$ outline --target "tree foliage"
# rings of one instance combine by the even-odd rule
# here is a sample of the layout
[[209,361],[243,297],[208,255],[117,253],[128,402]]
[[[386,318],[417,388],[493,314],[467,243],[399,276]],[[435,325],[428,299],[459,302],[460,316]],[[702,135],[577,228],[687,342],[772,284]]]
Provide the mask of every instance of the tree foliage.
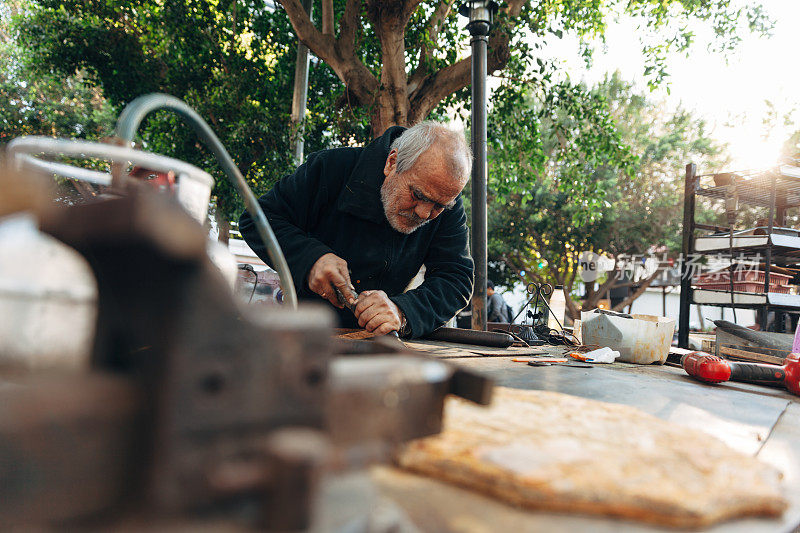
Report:
[[33,66],[30,55],[18,43],[16,30],[11,24],[11,18],[20,14],[24,7],[23,2],[7,2],[0,11],[0,146],[19,135],[64,135],[76,138],[96,139],[112,133],[115,110],[103,97],[101,89],[88,81],[85,71],[78,70],[64,76],[38,71]]
[[797,130],[787,138],[782,147],[781,153],[783,158],[788,162],[795,165],[800,166],[800,130]]
[[[682,109],[669,110],[635,91],[631,85],[614,75],[592,90],[579,87],[571,89],[571,94],[582,93],[579,102],[595,101],[584,115],[571,111],[569,115],[543,111],[545,103],[530,99],[524,108],[496,108],[495,113],[507,113],[492,118],[493,128],[500,130],[492,138],[506,141],[502,146],[495,144],[490,152],[490,186],[495,199],[490,214],[489,258],[490,276],[495,282],[511,286],[523,281],[546,281],[565,286],[569,292],[574,286],[581,252],[590,251],[614,257],[624,254],[644,254],[653,246],[666,246],[673,251],[678,250],[682,210],[683,166],[690,160],[704,160],[708,169],[721,164],[722,149],[709,139],[703,122]],[[515,137],[516,117],[524,115],[536,123],[529,128],[538,132],[538,142],[531,142],[527,136]],[[533,184],[523,193],[504,187],[508,181],[517,179]],[[582,189],[563,185],[577,180],[592,184],[588,194]],[[564,131],[572,134],[567,138],[568,154],[562,154]],[[524,175],[532,170],[539,173],[534,181]],[[576,310],[574,304],[567,302],[574,316]],[[583,117],[577,125],[574,116]]]
[[[36,68],[36,79],[70,79],[76,72],[102,89],[102,95],[117,111],[136,97],[151,92],[166,92],[184,100],[208,121],[231,154],[254,191],[263,192],[292,167],[290,113],[296,44],[291,38],[291,29],[283,12],[268,9],[264,2],[222,2],[199,0],[176,2],[147,1],[68,2],[41,0],[17,17],[18,42],[25,48],[30,72]],[[166,111],[153,114],[141,127],[139,142],[145,149],[185,160],[213,173],[217,179],[215,191],[219,208],[229,220],[237,218],[243,207],[233,189],[222,176],[216,162],[178,117]],[[331,145],[331,122],[337,121],[331,109],[331,85],[339,83],[326,66],[318,65],[310,70],[309,113],[311,126],[306,131],[307,151]],[[70,135],[69,128],[58,128],[59,135]]]
[[[321,0],[314,3],[313,23],[296,0],[283,0],[277,10],[261,0],[150,0],[87,2],[79,0],[15,0],[26,7],[17,18],[15,36],[38,74],[58,81],[78,75],[87,88],[98,89],[116,111],[137,96],[160,90],[185,100],[207,118],[256,192],[263,192],[293,165],[289,141],[293,133],[289,118],[297,34],[321,61],[312,62],[306,130],[307,152],[333,145],[362,143],[394,124],[406,125],[427,117],[444,118],[466,105],[470,78],[469,37],[454,9],[455,2]],[[581,103],[579,94],[542,59],[541,48],[570,31],[582,39],[587,60],[592,56],[588,43],[603,33],[609,20],[631,14],[639,21],[648,62],[646,76],[654,85],[664,79],[663,60],[669,52],[685,50],[694,38],[686,23],[693,20],[713,27],[718,36],[717,47],[733,47],[742,31],[768,32],[769,25],[759,5],[741,7],[733,0],[589,0],[509,0],[502,3],[489,39],[489,69],[525,86],[550,109],[565,116],[575,113],[575,124],[584,124],[583,112],[600,117],[591,100]],[[147,149],[183,159],[212,172],[218,179],[215,191],[222,213],[234,219],[242,207],[210,156],[175,116],[158,112],[144,124],[139,141]],[[567,159],[563,160],[561,191],[585,199],[587,208],[602,199],[603,187],[566,178]],[[593,163],[574,161],[572,176],[582,175],[581,165]],[[576,221],[591,217],[591,209],[575,213]],[[585,131],[579,137],[588,143],[592,131]],[[601,135],[594,142],[611,142],[611,138]],[[570,156],[568,135],[563,154]],[[611,153],[614,147],[601,147],[600,152]],[[71,134],[59,125],[59,134]]]
[[512,197],[523,207],[530,201],[535,200],[537,191],[550,190],[569,199],[578,208],[569,212],[570,222],[578,228],[595,220],[608,192],[610,183],[607,170],[629,172],[634,161],[627,146],[622,143],[614,121],[604,99],[600,94],[566,82],[559,83],[546,92],[537,90],[537,85],[531,83],[520,85],[505,82],[495,94],[495,103],[490,117],[488,135],[491,148],[490,186],[502,204]]
[[[373,135],[378,135],[389,125],[413,123],[425,117],[443,101],[467,87],[470,81],[470,58],[466,52],[469,36],[460,27],[464,20],[457,17],[454,0],[423,2],[417,0],[321,1],[320,23],[315,25],[302,8],[298,0],[280,0],[298,36],[317,56],[330,65],[346,86],[346,92],[351,105],[369,109]],[[493,72],[505,69],[529,72],[538,66],[540,75],[546,69],[538,50],[549,39],[562,37],[565,32],[571,32],[581,38],[586,59],[591,57],[590,40],[596,36],[602,36],[608,21],[622,14],[636,17],[642,30],[644,51],[648,59],[645,74],[654,86],[666,78],[665,61],[668,53],[685,51],[694,42],[694,33],[687,28],[690,21],[700,21],[711,26],[717,37],[714,45],[725,50],[736,45],[745,26],[749,31],[767,32],[771,26],[759,5],[741,5],[731,0],[706,1],[692,0],[545,0],[534,2],[523,0],[506,0],[502,4],[489,37],[488,71]],[[547,82],[543,75],[537,81]]]

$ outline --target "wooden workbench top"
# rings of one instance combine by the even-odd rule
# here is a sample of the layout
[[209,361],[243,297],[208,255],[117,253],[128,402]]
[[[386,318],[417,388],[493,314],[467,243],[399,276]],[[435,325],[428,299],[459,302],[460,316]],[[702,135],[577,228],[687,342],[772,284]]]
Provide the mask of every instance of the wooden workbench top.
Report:
[[[800,524],[800,405],[797,398],[782,390],[732,382],[716,385],[705,385],[690,378],[679,368],[657,365],[638,365],[619,363],[582,368],[562,366],[534,367],[512,359],[537,356],[521,348],[497,349],[429,341],[409,341],[408,346],[485,373],[495,379],[498,385],[523,389],[554,391],[596,400],[633,406],[662,419],[709,433],[736,449],[772,464],[784,473],[785,494],[791,505],[781,519],[747,519],[725,523],[705,531],[745,532],[791,531]],[[426,531],[544,531],[641,532],[664,531],[656,527],[623,521],[578,515],[562,515],[517,509],[477,493],[388,467],[374,469],[372,476],[382,492],[406,511],[412,520]],[[549,357],[563,355],[564,347],[546,347],[534,351]]]

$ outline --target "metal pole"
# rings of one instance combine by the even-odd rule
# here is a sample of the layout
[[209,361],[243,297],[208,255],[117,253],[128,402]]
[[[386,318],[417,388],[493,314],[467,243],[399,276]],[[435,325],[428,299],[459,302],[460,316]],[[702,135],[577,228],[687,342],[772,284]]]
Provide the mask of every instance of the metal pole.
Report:
[[472,174],[472,256],[475,263],[475,283],[472,302],[472,330],[487,330],[487,317],[486,313],[487,301],[487,157],[486,92],[487,60],[487,37],[490,25],[484,22],[472,22],[469,26],[471,36],[472,60],[471,144],[474,158]]
[[[692,258],[694,247],[694,230],[695,196],[697,188],[696,165],[691,163],[686,165],[682,246],[682,255],[680,287],[681,285],[679,316],[678,346],[684,349],[688,348],[691,302],[692,298],[692,272],[689,263]],[[698,314],[700,310],[698,305]]]
[[[302,163],[304,155],[304,129],[302,124],[306,111],[308,84],[309,58],[309,48],[298,40],[297,50],[291,118],[294,133],[292,141],[294,149],[295,164],[299,165]],[[312,12],[312,0],[302,0],[302,6],[308,14],[310,19]]]
[[[772,249],[774,221],[776,198],[777,175],[773,173],[771,184],[768,223],[768,236],[765,260],[765,275],[764,286],[765,304],[763,308],[760,324],[761,331],[767,331],[768,323],[768,317],[770,309],[770,301],[769,296],[772,255]],[[776,315],[776,322],[778,317]]]

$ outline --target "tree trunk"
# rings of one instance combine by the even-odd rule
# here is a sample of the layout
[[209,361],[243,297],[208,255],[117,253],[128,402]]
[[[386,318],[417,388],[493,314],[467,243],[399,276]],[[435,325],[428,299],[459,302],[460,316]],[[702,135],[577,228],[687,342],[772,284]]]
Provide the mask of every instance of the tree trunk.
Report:
[[607,293],[611,286],[616,279],[613,270],[609,275],[608,279],[595,290],[591,294],[585,301],[584,305],[586,309],[594,309]]
[[617,268],[617,258],[615,257],[613,268],[608,273],[607,279],[595,289],[595,282],[591,282],[591,288],[587,287],[586,297],[584,301],[583,308],[589,310],[596,308],[599,302],[608,291],[616,280]]
[[230,221],[226,217],[222,216],[220,208],[216,208],[214,215],[215,221],[217,225],[218,231],[218,241],[226,245],[227,246],[229,241],[230,227]]
[[408,113],[409,101],[405,93],[401,94],[397,91],[390,91],[383,87],[379,91],[376,104],[371,119],[371,132],[372,138],[376,138],[383,134],[388,127],[395,126],[409,126]]
[[[471,78],[471,57],[463,58],[436,71],[429,71],[424,56],[420,58],[419,67],[409,74],[406,69],[405,31],[411,16],[418,8],[417,0],[374,0],[366,2],[366,14],[380,41],[382,66],[379,78],[369,70],[356,53],[356,36],[361,26],[362,1],[347,0],[344,13],[339,22],[339,32],[333,27],[332,0],[324,0],[321,29],[316,28],[298,0],[277,0],[284,8],[299,39],[319,58],[330,66],[346,86],[347,100],[352,107],[374,107],[371,117],[371,132],[373,137],[380,136],[389,126],[414,124],[422,120],[447,96],[469,85]],[[489,36],[489,51],[487,67],[489,73],[505,67],[510,57],[509,45],[512,28],[528,0],[509,0],[501,10],[496,27]],[[444,19],[454,3],[449,0],[443,4],[439,4],[426,22],[428,38],[435,44]],[[433,54],[432,47],[425,45],[420,48],[422,56]]]
[[572,285],[568,288],[565,287],[566,305],[568,311],[570,316],[574,320],[580,318],[580,311],[578,307],[569,295],[572,291]]
[[389,126],[408,126],[409,97],[407,92],[408,84],[406,69],[405,28],[410,16],[410,4],[400,1],[377,0],[367,3],[367,14],[380,42],[382,63],[380,75],[380,83],[376,97],[376,105],[372,117],[371,126],[373,138],[380,136]]

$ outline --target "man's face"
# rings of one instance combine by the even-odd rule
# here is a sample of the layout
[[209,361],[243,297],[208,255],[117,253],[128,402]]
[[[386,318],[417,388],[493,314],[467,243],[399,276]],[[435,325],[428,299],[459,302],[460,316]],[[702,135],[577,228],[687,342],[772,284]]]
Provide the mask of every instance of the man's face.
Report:
[[411,169],[401,174],[396,173],[396,151],[392,150],[387,159],[384,171],[386,177],[381,190],[381,197],[386,217],[393,228],[402,233],[409,234],[439,215],[445,210],[453,206],[466,181],[450,176],[442,156],[435,145],[422,154]]
[[488,296],[492,296],[493,295],[495,291],[494,288],[490,287],[487,287],[487,294]]

